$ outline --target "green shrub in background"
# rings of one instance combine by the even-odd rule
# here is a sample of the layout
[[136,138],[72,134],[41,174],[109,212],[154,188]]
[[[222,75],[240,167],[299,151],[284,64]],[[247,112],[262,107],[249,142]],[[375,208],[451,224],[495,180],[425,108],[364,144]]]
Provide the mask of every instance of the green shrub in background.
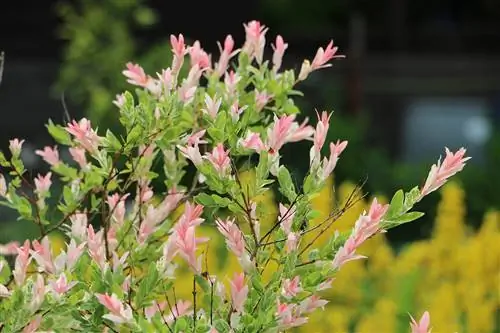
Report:
[[78,109],[82,111],[95,122],[102,125],[103,120],[106,127],[113,127],[112,115],[116,113],[116,107],[110,103],[116,93],[125,90],[127,84],[122,78],[122,71],[126,62],[130,61],[139,62],[148,70],[160,68],[171,61],[171,51],[167,40],[158,41],[158,46],[147,45],[136,38],[134,34],[138,31],[154,27],[158,19],[156,14],[147,4],[146,0],[82,0],[75,3],[59,2],[56,9],[62,21],[58,34],[68,43],[64,46],[63,60],[55,90],[57,94],[64,93],[66,99]]

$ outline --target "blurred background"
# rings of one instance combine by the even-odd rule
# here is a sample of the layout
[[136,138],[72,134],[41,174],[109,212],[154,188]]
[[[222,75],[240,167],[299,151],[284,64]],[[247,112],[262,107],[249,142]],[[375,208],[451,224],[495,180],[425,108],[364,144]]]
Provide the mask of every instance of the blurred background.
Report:
[[[65,107],[72,118],[89,117],[100,129],[117,127],[117,111],[110,101],[127,87],[121,71],[127,61],[139,62],[150,73],[170,65],[169,35],[181,33],[190,41],[199,40],[207,51],[218,57],[217,42],[231,32],[238,45],[244,41],[243,23],[256,18],[271,28],[266,37],[269,43],[279,33],[289,45],[284,65],[299,69],[303,58],[312,58],[318,46],[325,46],[331,38],[347,58],[334,63],[332,68],[315,73],[298,87],[306,96],[297,101],[304,115],[315,119],[314,110],[335,110],[330,129],[330,139],[347,139],[350,143],[336,169],[335,177],[317,208],[327,212],[336,200],[341,202],[353,185],[368,177],[364,192],[388,197],[399,188],[408,189],[423,182],[430,167],[448,146],[452,150],[464,146],[473,158],[464,172],[444,190],[425,199],[417,208],[427,214],[418,222],[402,226],[366,246],[371,261],[351,264],[336,282],[340,285],[328,311],[317,318],[323,322],[306,332],[407,332],[408,311],[419,313],[429,306],[436,332],[500,332],[499,306],[500,288],[500,190],[500,3],[496,0],[394,0],[372,1],[274,0],[246,1],[239,4],[227,0],[211,2],[124,0],[76,0],[55,2],[39,1],[30,3],[11,1],[0,6],[0,51],[5,51],[5,62],[0,89],[0,148],[5,150],[12,137],[26,138],[23,160],[34,174],[46,168],[34,151],[52,143],[44,127],[48,118],[60,123],[64,120]],[[1,208],[0,213],[0,243],[24,239],[34,232],[10,211]],[[304,173],[308,155],[306,147],[288,158],[298,178]],[[364,207],[361,201],[356,211],[343,222],[347,229]],[[353,289],[353,279],[358,281],[363,288]],[[276,204],[272,198],[267,198],[270,207]]]

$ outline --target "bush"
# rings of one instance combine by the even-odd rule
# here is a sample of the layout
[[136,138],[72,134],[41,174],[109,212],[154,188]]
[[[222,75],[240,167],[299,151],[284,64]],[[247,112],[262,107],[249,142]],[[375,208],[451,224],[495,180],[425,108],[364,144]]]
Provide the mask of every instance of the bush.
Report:
[[[464,168],[467,157],[463,148],[454,153],[446,149],[446,157],[433,166],[423,186],[396,192],[388,205],[374,198],[368,210],[361,213],[350,231],[330,233],[330,228],[358,201],[360,189],[356,189],[341,208],[328,212],[326,218],[312,208],[313,200],[325,185],[347,145],[347,141],[330,142],[330,155],[322,156],[331,114],[325,111],[318,115],[317,127],[295,121],[299,110],[294,101],[295,86],[317,70],[331,66],[330,61],[341,57],[332,42],[318,49],[312,61],[305,59],[298,73],[280,68],[287,45],[279,35],[275,39],[272,61],[263,59],[267,30],[258,20],[245,24],[246,42],[237,50],[230,34],[224,41],[218,61],[214,65],[198,41],[188,47],[182,35],[171,37],[173,64],[152,77],[138,64],[128,63],[123,73],[136,90],[118,95],[113,103],[118,107],[124,135],[118,135],[109,129],[100,135],[86,118],[60,126],[49,121],[47,129],[57,143],[68,148],[72,161],[60,160],[58,145],[37,151],[52,170],[31,180],[21,158],[23,140],[12,139],[9,146],[10,157],[0,153],[0,164],[11,176],[8,185],[4,176],[0,176],[0,197],[4,205],[16,211],[20,219],[31,221],[39,228],[40,238],[2,247],[4,252],[16,255],[14,264],[0,286],[0,325],[5,332],[33,332],[37,330],[101,332],[107,330],[126,332],[278,332],[304,325],[311,314],[328,303],[317,292],[330,289],[334,278],[346,263],[364,258],[357,250],[364,242],[378,234],[421,217],[424,213],[412,211],[415,205]],[[199,237],[202,224],[221,234],[226,244],[225,252],[239,264],[227,287],[206,260],[210,238]],[[309,157],[309,170],[297,186],[287,166],[282,163],[283,146],[306,140],[312,142]],[[263,225],[270,217],[259,198],[274,188],[280,193],[279,216],[271,216],[270,225]],[[55,231],[64,231],[69,239],[67,249],[58,254],[53,251],[48,235]],[[62,192],[55,204],[46,200],[54,194],[52,187],[52,174],[61,180]],[[412,319],[413,332],[427,331],[430,317],[426,311],[419,323]],[[185,287],[185,283],[191,283],[191,300],[178,298],[176,289]],[[151,183],[159,174],[152,166],[160,162],[163,187]],[[240,177],[243,166],[254,170],[255,177]],[[188,164],[197,169],[193,179],[185,179]],[[181,72],[187,54],[190,68],[186,77]],[[98,231],[88,221],[100,221]],[[189,279],[182,277],[184,271],[189,271]]]

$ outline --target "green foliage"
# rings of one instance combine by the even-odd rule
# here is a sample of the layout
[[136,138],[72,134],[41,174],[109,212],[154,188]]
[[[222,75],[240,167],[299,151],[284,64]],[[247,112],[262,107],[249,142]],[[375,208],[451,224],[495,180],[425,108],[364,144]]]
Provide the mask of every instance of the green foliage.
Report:
[[166,67],[171,61],[171,53],[166,40],[161,41],[155,46],[146,45],[137,38],[136,32],[154,27],[157,22],[156,13],[150,8],[145,0],[80,0],[76,2],[60,2],[57,6],[57,11],[63,22],[58,32],[60,37],[67,41],[63,56],[63,61],[55,91],[60,97],[61,93],[94,121],[112,126],[116,124],[113,116],[116,112],[116,107],[109,102],[115,98],[116,93],[124,90],[127,86],[121,73],[128,61],[139,62],[147,69],[155,69]]

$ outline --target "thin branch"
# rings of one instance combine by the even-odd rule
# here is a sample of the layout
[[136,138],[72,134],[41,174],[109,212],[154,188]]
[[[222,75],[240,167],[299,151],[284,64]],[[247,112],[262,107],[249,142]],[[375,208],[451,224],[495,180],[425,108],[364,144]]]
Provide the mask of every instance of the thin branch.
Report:
[[165,318],[164,312],[163,311],[159,305],[157,301],[154,301],[161,315],[162,319],[164,323],[167,327],[170,332],[174,332],[173,331],[169,325],[166,319]]
[[2,52],[0,52],[0,84],[1,84],[3,76],[4,67],[5,59],[5,54],[2,50]]
[[275,230],[280,226],[283,221],[291,216],[294,207],[301,196],[302,195],[298,194],[294,200],[283,216],[279,219],[278,220],[268,232],[261,238],[260,242],[264,242],[272,233]]
[[112,331],[116,333],[118,333],[118,331],[113,328],[108,324],[104,321],[103,322],[104,326],[105,326],[111,330]]
[[[40,314],[41,318],[42,318],[52,310],[52,308],[50,308],[44,311],[44,312]],[[30,325],[31,321],[29,322],[25,325],[19,329],[20,330],[15,332],[22,332],[24,328],[25,328]],[[38,314],[41,312],[39,311],[38,311],[34,314]]]
[[46,228],[45,234],[40,237],[41,240],[44,236],[61,227],[62,225],[68,218],[76,213],[80,207],[81,204],[86,200],[88,196],[93,191],[88,191],[81,200],[78,205],[76,205],[74,209],[69,213],[68,213],[64,216],[56,223],[51,227],[47,229]]
[[106,205],[105,205],[107,193],[107,189],[105,187],[102,192],[102,196],[101,201],[102,199],[101,206],[101,217],[103,225],[104,231],[103,235],[104,239],[105,247],[105,251],[106,259],[109,260],[111,255],[110,253],[109,246],[108,234],[109,228],[109,223],[110,219],[105,218],[106,209]]
[[[367,195],[366,192],[363,196],[355,198],[361,190],[364,183],[357,186],[351,193],[343,208],[329,215],[320,225],[320,226],[326,223],[328,224],[320,229],[320,230],[312,240],[300,251],[298,256],[300,256],[311,247],[322,234],[331,227],[331,225],[341,217],[346,211],[363,198]],[[317,230],[318,225],[312,228]],[[354,197],[354,202],[350,202]]]
[[[253,239],[254,239],[255,245],[254,253],[252,255],[253,258],[256,258],[259,245],[259,240],[256,233],[255,229],[255,225],[251,216],[250,197],[247,198],[243,192],[243,187],[239,177],[239,173],[234,163],[231,159],[231,165],[234,171],[236,181],[242,192],[241,191],[242,200],[243,198],[244,207],[240,205],[235,197],[236,203],[243,209],[246,214],[247,219],[250,227]],[[249,189],[247,185],[247,196],[249,196]],[[257,266],[257,260],[256,263]]]
[[22,197],[23,197],[28,200],[35,210],[35,223],[39,226],[40,232],[41,235],[45,235],[45,228],[41,220],[39,208],[37,204],[36,200],[31,197],[23,191],[21,190],[19,190]]
[[[22,196],[28,200],[34,207],[35,211],[35,223],[39,225],[41,236],[45,235],[45,228],[41,220],[40,211],[38,206],[36,200],[24,192],[23,190],[19,189],[20,192]],[[35,193],[35,186],[26,179],[23,174],[20,173],[14,165],[12,168],[18,178],[25,184]]]
[[175,290],[175,287],[173,287],[174,302],[175,310],[176,308],[176,313],[179,314],[178,304]]
[[166,298],[167,304],[169,308],[171,314],[172,314],[175,323],[176,319],[177,319],[170,302],[170,300],[168,296],[165,288],[165,284],[163,284],[163,290],[165,298]]
[[64,110],[64,115],[66,118],[66,122],[69,123],[70,123],[72,118],[70,116],[69,112],[65,99],[65,94],[66,93],[62,92],[61,97],[61,103]]
[[206,278],[210,283],[211,287],[210,308],[210,324],[212,327],[213,323],[213,310],[214,290],[214,282],[211,277],[209,272],[208,265],[208,257],[210,242],[207,242],[206,249],[204,254],[205,258],[205,272],[201,275],[206,277]]
[[302,267],[307,265],[312,264],[316,262],[315,258],[314,260],[310,260],[296,265],[295,267],[297,268]]
[[211,290],[210,307],[210,324],[212,327],[213,323],[213,310],[214,292],[214,283],[210,276],[208,276],[211,286]]
[[197,310],[196,307],[197,306],[196,301],[196,282],[195,275],[193,275],[193,289],[192,293],[193,297],[193,332],[196,332],[196,328],[197,320],[196,315],[197,317],[196,310]]

